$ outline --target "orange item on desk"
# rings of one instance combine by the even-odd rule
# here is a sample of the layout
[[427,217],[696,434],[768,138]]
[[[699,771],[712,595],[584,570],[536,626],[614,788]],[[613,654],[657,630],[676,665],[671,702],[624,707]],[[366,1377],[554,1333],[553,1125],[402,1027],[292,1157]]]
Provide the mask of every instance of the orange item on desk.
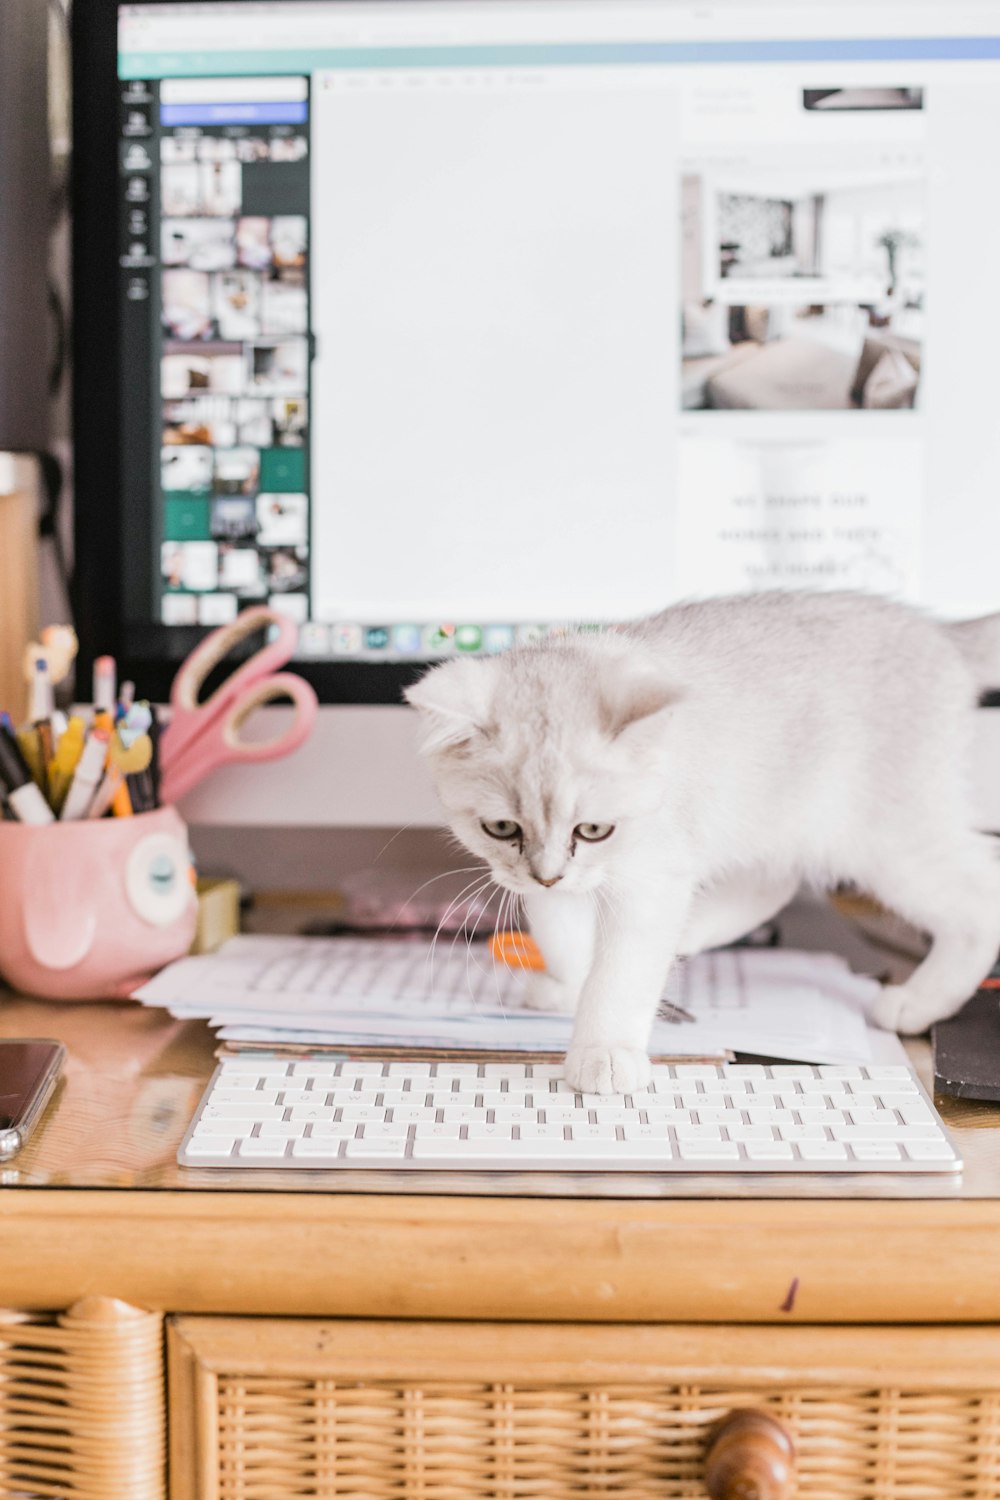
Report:
[[545,968],[544,960],[540,950],[534,940],[527,934],[506,931],[495,935],[490,940],[490,955],[498,962],[528,970],[539,971]]

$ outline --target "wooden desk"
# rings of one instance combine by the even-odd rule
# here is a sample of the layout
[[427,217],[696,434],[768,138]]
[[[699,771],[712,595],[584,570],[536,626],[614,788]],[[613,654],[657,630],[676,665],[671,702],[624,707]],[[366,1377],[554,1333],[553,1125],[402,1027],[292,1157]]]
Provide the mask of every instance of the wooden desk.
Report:
[[[761,1404],[781,1414],[799,1441],[800,1496],[904,1500],[920,1495],[1000,1497],[1000,1109],[939,1101],[969,1163],[960,1183],[939,1179],[567,1178],[337,1177],[319,1172],[218,1173],[177,1168],[175,1151],[213,1063],[208,1029],[129,1005],[56,1005],[0,1000],[0,1035],[59,1035],[70,1049],[65,1080],[38,1138],[0,1176],[0,1301],[22,1318],[0,1327],[0,1495],[32,1490],[38,1450],[14,1437],[5,1405],[29,1387],[30,1351],[41,1337],[64,1373],[60,1400],[84,1372],[78,1422],[64,1443],[75,1478],[44,1494],[131,1500],[164,1494],[163,1446],[169,1414],[171,1496],[279,1499],[298,1494],[437,1500],[523,1495],[697,1496],[707,1431],[730,1406]],[[164,1317],[169,1361],[168,1397],[160,1379]],[[927,1046],[914,1043],[915,1058],[927,1071]],[[103,1453],[100,1473],[83,1461]]]

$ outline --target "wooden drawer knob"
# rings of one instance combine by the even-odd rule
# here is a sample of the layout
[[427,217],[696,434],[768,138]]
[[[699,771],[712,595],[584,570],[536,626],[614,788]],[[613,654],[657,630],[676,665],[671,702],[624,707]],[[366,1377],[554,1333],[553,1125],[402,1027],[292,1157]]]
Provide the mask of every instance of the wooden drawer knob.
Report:
[[730,1413],[716,1428],[705,1462],[705,1482],[709,1500],[791,1500],[795,1488],[794,1445],[785,1427],[769,1412],[742,1407]]

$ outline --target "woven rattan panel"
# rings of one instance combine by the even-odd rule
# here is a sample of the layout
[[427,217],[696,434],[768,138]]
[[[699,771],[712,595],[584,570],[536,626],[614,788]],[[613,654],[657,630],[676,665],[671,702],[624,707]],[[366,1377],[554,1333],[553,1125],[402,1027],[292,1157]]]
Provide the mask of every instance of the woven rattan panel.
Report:
[[0,1311],[0,1498],[10,1500],[163,1500],[165,1480],[165,1413],[162,1318],[105,1298],[90,1298],[55,1316]]
[[219,1500],[288,1500],[302,1496],[341,1500],[524,1500],[528,1497],[615,1496],[635,1500],[704,1497],[703,1459],[711,1426],[737,1405],[766,1406],[785,1421],[796,1441],[800,1500],[995,1500],[1000,1494],[1000,1397],[995,1393],[811,1388],[797,1392],[682,1385],[536,1388],[529,1385],[453,1383],[401,1384],[386,1382],[344,1384],[318,1379],[219,1377],[217,1388]]

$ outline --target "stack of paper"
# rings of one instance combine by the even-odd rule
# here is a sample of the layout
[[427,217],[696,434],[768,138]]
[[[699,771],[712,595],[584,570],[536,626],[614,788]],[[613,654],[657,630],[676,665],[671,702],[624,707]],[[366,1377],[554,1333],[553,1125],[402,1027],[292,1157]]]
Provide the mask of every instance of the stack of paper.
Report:
[[[524,1009],[525,974],[494,962],[485,947],[434,950],[424,942],[375,939],[244,936],[231,939],[215,955],[179,960],[140,989],[136,997],[182,1018],[205,1018],[229,1043],[346,1049],[373,1046],[553,1053],[566,1051],[573,1018]],[[819,1063],[864,1062],[872,1056],[864,1012],[879,988],[874,980],[853,974],[844,961],[832,955],[770,949],[717,950],[685,962],[672,974],[650,1042],[653,1055],[718,1056],[734,1051]]]

